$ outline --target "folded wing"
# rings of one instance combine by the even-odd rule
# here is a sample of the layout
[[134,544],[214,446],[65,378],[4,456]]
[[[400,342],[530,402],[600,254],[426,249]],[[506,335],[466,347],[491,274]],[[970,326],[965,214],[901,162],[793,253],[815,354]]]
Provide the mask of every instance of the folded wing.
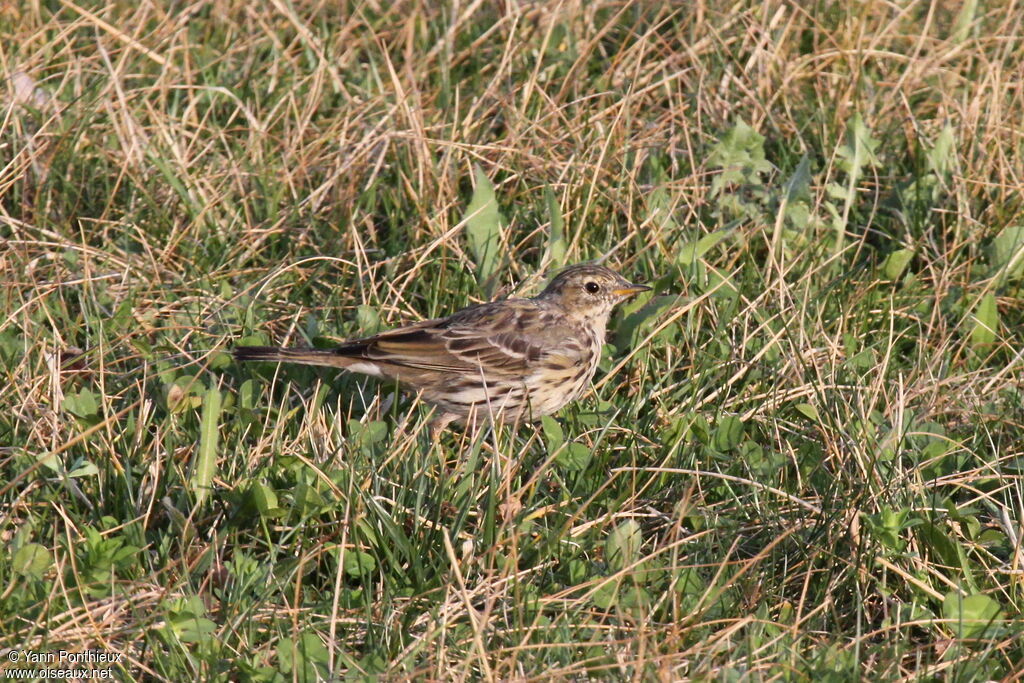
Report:
[[555,363],[561,366],[574,365],[583,355],[583,348],[577,344],[567,346],[561,341],[574,338],[573,331],[546,319],[545,310],[530,300],[521,300],[515,306],[486,304],[471,307],[450,318],[431,320],[382,333],[373,337],[344,344],[335,350],[338,355],[354,359],[370,360],[393,366],[395,376],[409,375],[402,368],[446,374],[477,374],[483,369],[488,376],[497,379],[503,376],[521,378],[540,364]]

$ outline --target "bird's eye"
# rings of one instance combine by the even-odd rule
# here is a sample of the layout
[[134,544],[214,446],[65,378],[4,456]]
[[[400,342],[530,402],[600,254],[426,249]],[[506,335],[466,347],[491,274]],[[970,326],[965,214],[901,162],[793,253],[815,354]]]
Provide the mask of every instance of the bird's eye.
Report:
[[600,286],[596,282],[590,281],[585,284],[586,291],[592,294],[596,294],[600,290]]

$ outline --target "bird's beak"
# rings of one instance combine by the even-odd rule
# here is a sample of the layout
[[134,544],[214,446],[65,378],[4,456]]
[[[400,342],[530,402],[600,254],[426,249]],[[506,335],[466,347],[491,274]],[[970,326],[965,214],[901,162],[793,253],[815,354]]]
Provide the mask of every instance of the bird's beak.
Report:
[[631,296],[638,293],[651,290],[650,286],[634,284],[629,285],[629,286],[613,290],[613,294],[619,297]]

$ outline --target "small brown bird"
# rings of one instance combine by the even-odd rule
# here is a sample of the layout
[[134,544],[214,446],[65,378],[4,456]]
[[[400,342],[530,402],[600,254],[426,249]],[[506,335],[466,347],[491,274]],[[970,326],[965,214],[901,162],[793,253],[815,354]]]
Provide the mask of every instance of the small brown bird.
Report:
[[453,420],[472,425],[480,418],[507,423],[549,415],[581,395],[596,372],[612,308],[629,297],[650,287],[631,283],[618,273],[599,265],[580,264],[562,270],[537,297],[526,299],[515,298],[469,306],[447,317],[423,321],[344,343],[333,349],[296,349],[254,346],[237,347],[234,351],[236,360],[285,362],[336,367],[372,376],[395,379],[440,410],[433,427],[436,434]]

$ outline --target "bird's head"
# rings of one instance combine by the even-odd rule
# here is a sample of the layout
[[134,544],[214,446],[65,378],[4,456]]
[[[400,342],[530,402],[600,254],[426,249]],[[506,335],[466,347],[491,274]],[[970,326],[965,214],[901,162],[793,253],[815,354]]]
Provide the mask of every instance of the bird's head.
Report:
[[649,286],[634,284],[616,272],[603,266],[590,264],[569,266],[554,277],[538,298],[553,301],[560,305],[568,316],[581,322],[606,323],[615,305],[640,292],[650,290]]

